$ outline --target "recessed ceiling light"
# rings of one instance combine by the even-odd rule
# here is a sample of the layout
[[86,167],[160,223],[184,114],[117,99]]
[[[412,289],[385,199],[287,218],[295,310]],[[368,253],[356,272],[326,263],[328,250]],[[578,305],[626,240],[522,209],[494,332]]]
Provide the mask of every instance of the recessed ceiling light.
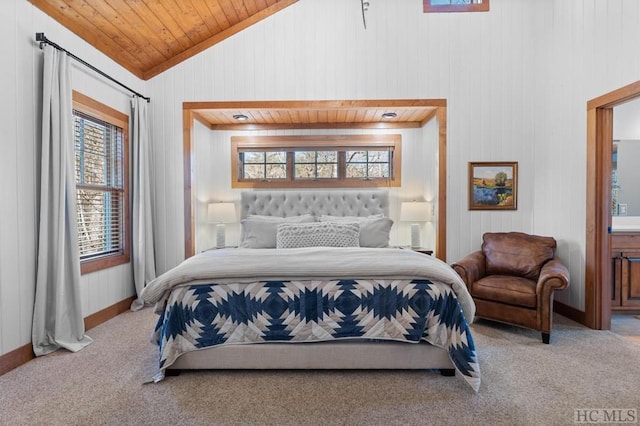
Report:
[[397,117],[397,114],[394,112],[386,112],[382,114],[382,118],[389,119]]
[[243,114],[237,114],[233,115],[233,117],[234,119],[240,121],[244,121],[248,120],[248,116],[247,116]]

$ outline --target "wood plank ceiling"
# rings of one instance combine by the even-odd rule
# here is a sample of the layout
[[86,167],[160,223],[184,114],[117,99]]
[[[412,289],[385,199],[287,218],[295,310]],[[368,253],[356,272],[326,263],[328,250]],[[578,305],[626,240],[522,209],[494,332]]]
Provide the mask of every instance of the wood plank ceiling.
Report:
[[419,128],[435,117],[438,107],[446,107],[446,101],[441,99],[405,99],[399,100],[341,101],[281,101],[221,102],[186,102],[182,105],[184,110],[192,112],[195,118],[213,130],[259,130],[323,128]]
[[147,80],[257,22],[289,6],[299,0],[28,0],[34,5],[141,79]]
[[[28,0],[34,5],[138,77],[147,80],[216,44],[257,22],[297,2],[299,0]],[[437,108],[447,104],[441,100],[409,100],[350,101],[222,102],[185,103],[184,108],[193,112],[194,117],[214,130],[231,129],[349,128],[401,128],[420,127],[435,116]],[[384,113],[395,112],[395,118],[382,117]],[[238,115],[247,116],[245,121],[236,120]]]

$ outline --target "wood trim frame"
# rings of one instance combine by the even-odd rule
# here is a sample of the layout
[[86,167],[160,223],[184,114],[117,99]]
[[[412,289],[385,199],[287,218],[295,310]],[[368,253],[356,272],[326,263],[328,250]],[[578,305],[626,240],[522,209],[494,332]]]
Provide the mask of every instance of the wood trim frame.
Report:
[[[288,108],[292,109],[319,108],[345,108],[396,107],[420,105],[433,106],[436,110],[435,114],[429,118],[436,118],[438,123],[438,210],[437,215],[438,219],[435,248],[437,257],[441,260],[446,262],[446,214],[447,206],[446,202],[447,194],[447,103],[446,99],[429,99],[411,100],[374,100],[352,101],[303,101],[217,102],[183,102],[183,142],[184,210],[185,258],[195,255],[194,226],[194,195],[192,190],[193,134],[193,126],[196,119],[202,120],[196,110],[209,109],[217,109],[221,110],[250,108]],[[334,124],[320,127],[318,123],[314,123],[314,128],[335,128]],[[237,128],[239,130],[256,130],[250,126]],[[294,128],[305,128],[303,125]]]
[[431,0],[423,0],[423,13],[439,13],[462,12],[488,12],[490,9],[489,0],[483,0],[483,3],[467,4],[434,5],[431,4]]
[[[115,317],[120,314],[129,310],[131,304],[135,299],[134,295],[121,301],[100,311],[88,316],[84,320],[85,331],[91,329]],[[0,357],[0,376],[26,363],[35,358],[32,344],[30,343],[18,348],[1,356]]]
[[584,325],[596,329],[609,329],[611,322],[611,287],[609,283],[611,276],[610,248],[611,242],[608,230],[611,225],[610,203],[611,195],[611,164],[613,129],[613,107],[640,98],[640,80],[587,102],[587,165],[586,176],[587,180],[585,286],[585,306]]
[[123,251],[120,253],[107,255],[97,258],[81,261],[81,274],[85,274],[109,268],[115,266],[125,264],[130,262],[131,245],[130,217],[129,200],[130,196],[129,177],[129,159],[130,155],[129,144],[129,116],[125,114],[74,90],[72,93],[73,103],[73,108],[91,116],[122,128],[124,140],[123,152],[125,153],[123,161],[124,204],[123,208],[124,216],[124,231]]
[[[367,134],[365,135],[318,135],[312,136],[308,135],[264,136],[231,136],[231,178],[232,188],[305,188],[368,187],[401,187],[401,164],[402,158],[401,135],[397,134]],[[393,159],[392,168],[394,172],[393,178],[385,179],[376,179],[368,181],[358,180],[333,179],[313,181],[307,180],[294,180],[290,179],[272,182],[266,181],[255,181],[240,180],[238,176],[239,165],[238,150],[247,148],[266,149],[275,147],[280,148],[298,148],[302,146],[307,146],[312,150],[318,147],[377,147],[384,148],[393,147]],[[344,157],[341,165],[339,160],[339,167],[344,165]]]
[[446,247],[447,205],[446,201],[447,199],[447,110],[446,105],[443,107],[437,107],[436,116],[438,123],[438,205],[438,210],[437,214],[438,222],[436,243],[435,248],[437,257],[441,260],[446,262],[446,258],[447,246]]

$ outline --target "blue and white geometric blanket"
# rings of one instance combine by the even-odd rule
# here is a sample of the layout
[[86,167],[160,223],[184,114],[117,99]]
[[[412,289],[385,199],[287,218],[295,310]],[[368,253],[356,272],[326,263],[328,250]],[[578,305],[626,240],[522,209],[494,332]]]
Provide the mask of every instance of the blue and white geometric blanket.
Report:
[[160,377],[181,353],[215,345],[282,341],[289,342],[330,340],[348,338],[383,339],[413,342],[424,340],[447,350],[456,368],[477,392],[480,384],[480,375],[474,344],[468,326],[474,319],[475,305],[463,281],[449,265],[434,257],[396,248],[328,247],[309,247],[290,249],[221,249],[198,253],[155,279],[142,290],[141,297],[145,302],[156,304],[155,312],[160,315],[154,338],[160,346]]
[[422,340],[447,350],[456,369],[476,392],[480,387],[480,374],[475,347],[466,318],[455,294],[450,285],[425,279],[340,279],[311,281],[286,280],[220,284],[206,283],[178,286],[162,301],[153,339],[159,345],[161,373],[182,354],[191,351],[219,345],[270,342],[309,342],[359,338],[402,341],[416,343]]

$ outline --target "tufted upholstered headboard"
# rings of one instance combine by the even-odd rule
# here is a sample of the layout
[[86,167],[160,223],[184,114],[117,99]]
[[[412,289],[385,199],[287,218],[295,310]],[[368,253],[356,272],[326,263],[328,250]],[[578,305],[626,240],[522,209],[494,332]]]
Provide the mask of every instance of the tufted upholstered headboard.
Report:
[[389,199],[388,192],[384,190],[367,190],[363,191],[246,191],[241,193],[241,218],[243,219],[252,214],[285,217],[306,214],[344,216],[365,216],[382,213],[387,217],[389,212]]

